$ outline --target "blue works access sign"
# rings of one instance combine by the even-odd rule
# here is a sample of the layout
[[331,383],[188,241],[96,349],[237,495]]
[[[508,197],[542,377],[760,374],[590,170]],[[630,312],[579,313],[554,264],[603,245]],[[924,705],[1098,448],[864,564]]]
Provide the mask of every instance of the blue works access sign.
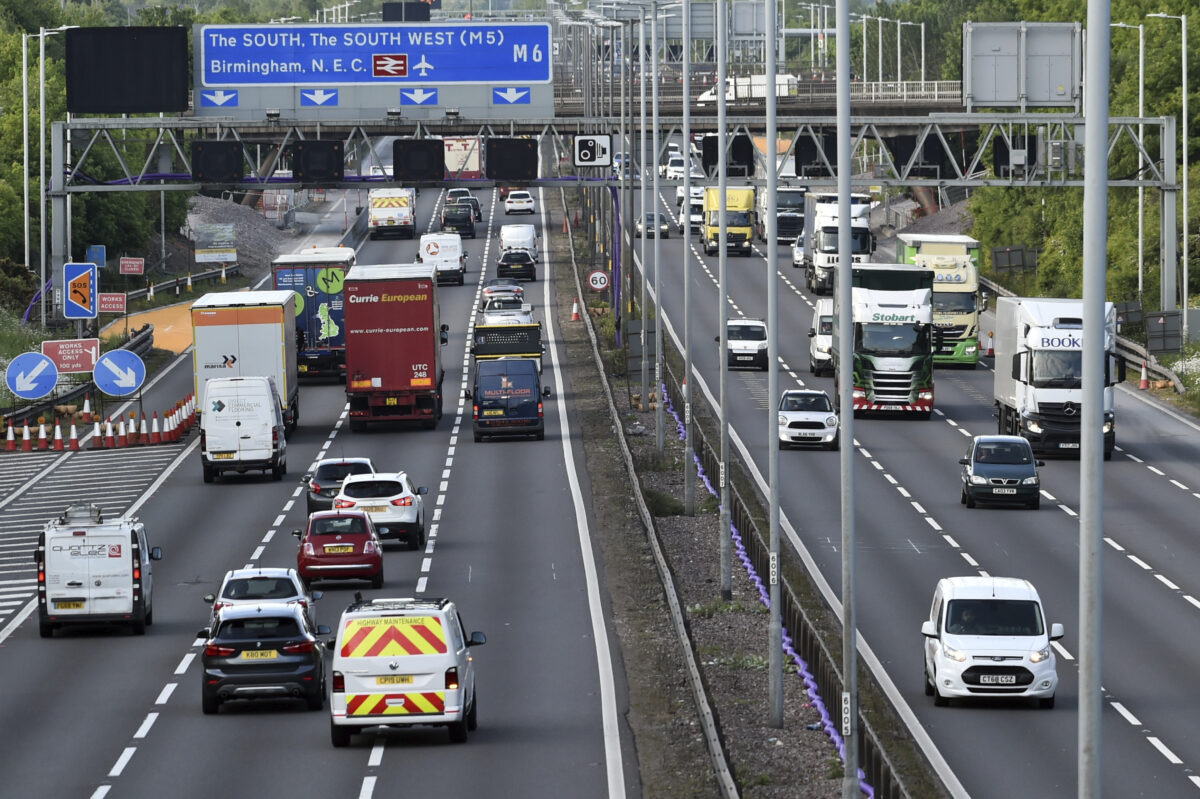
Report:
[[463,22],[459,23],[283,26],[271,25],[201,25],[198,48],[202,86],[239,86],[336,85],[549,83],[552,79],[550,24],[541,23],[500,24]]

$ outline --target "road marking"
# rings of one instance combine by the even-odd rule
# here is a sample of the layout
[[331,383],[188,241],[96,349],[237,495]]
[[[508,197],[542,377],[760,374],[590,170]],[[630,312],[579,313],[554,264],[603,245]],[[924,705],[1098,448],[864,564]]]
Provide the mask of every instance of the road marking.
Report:
[[1190,490],[1188,486],[1185,485],[1179,481],[1175,479],[1170,479],[1170,483],[1174,485],[1182,490],[1186,491]]
[[947,543],[950,546],[954,548],[959,548],[959,544],[951,536],[947,534],[943,534],[943,538]]
[[934,518],[926,516],[925,521],[936,531],[941,532],[942,528]]
[[1057,641],[1052,641],[1051,644],[1063,659],[1069,661],[1073,661],[1074,657]]
[[1153,466],[1147,465],[1147,469],[1153,473],[1160,476],[1165,476],[1164,472],[1157,468]]
[[1155,578],[1172,590],[1180,590],[1178,585],[1177,585],[1172,582],[1162,574],[1155,574]]
[[251,557],[251,561],[258,561],[262,557],[265,547],[260,544],[254,551]]
[[376,783],[377,777],[373,776],[365,776],[358,797],[360,799],[371,799]]
[[1163,744],[1159,738],[1148,735],[1147,739],[1171,764],[1176,765],[1181,764],[1182,760]]
[[180,663],[177,667],[174,673],[176,675],[180,675],[184,674],[195,657],[195,653],[189,652],[184,655]]
[[167,703],[177,686],[177,683],[169,683],[165,685],[155,701],[155,705],[162,705]]
[[134,739],[144,739],[149,732],[159,715],[157,712],[149,712],[142,724],[134,734]]
[[108,774],[109,777],[119,777],[136,751],[136,747],[126,747]]
[[1140,720],[1129,711],[1120,703],[1115,701],[1110,703],[1111,707],[1115,710],[1132,726],[1141,726]]
[[1126,556],[1133,562],[1145,570],[1152,570],[1152,567],[1144,561],[1134,555],[1131,554]]
[[382,737],[376,737],[369,756],[367,767],[376,767],[381,764],[385,746],[386,739]]
[[971,555],[965,552],[960,552],[961,556],[973,567],[978,567],[979,565],[971,556]]

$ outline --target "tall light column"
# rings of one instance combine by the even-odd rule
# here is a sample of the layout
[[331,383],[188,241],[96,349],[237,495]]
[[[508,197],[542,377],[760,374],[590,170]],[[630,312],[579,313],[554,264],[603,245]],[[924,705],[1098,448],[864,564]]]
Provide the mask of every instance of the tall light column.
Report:
[[[768,406],[766,416],[767,425],[769,497],[769,540],[770,556],[769,582],[770,612],[768,646],[769,723],[775,728],[782,728],[784,722],[781,600],[779,572],[780,537],[779,468],[778,423],[773,403],[778,395],[778,346],[779,338],[778,289],[777,186],[777,152],[776,89],[777,55],[774,47],[770,47],[766,55],[766,186],[767,206],[765,223],[767,234],[767,316],[768,338]],[[773,4],[768,6],[766,22],[766,41],[772,42],[777,22]],[[821,33],[823,41],[824,24]]]
[[651,207],[652,217],[644,220],[643,237],[649,233],[649,225],[653,222],[655,232],[653,249],[654,263],[655,321],[655,393],[657,397],[655,419],[657,452],[660,456],[664,454],[665,442],[664,430],[665,424],[665,412],[662,394],[662,333],[663,323],[661,282],[662,260],[661,246],[662,234],[658,227],[658,204],[660,197],[659,149],[663,146],[660,140],[659,115],[658,25],[658,4],[656,0],[651,1],[652,78],[653,114],[652,120],[655,169],[652,178],[653,189]]
[[[28,82],[28,52],[27,45],[29,34],[22,33],[22,86],[23,108],[23,149],[24,247],[25,265],[27,269],[32,269],[31,258],[30,229],[30,197],[29,174],[29,105]],[[38,290],[44,288],[44,284]]]
[[685,437],[684,476],[684,506],[686,515],[691,516],[695,515],[695,493],[696,467],[693,456],[694,448],[692,410],[692,340],[690,255],[691,176],[692,168],[690,106],[690,83],[691,5],[690,0],[684,0],[682,7],[682,53],[683,57],[682,76],[682,122],[683,150],[685,154],[684,189],[682,212],[683,229],[681,235],[684,288],[684,381],[683,390]]
[[1183,284],[1181,290],[1183,313],[1182,331],[1185,344],[1189,337],[1188,311],[1189,237],[1188,171],[1188,75],[1187,52],[1187,16],[1161,13],[1149,13],[1148,17],[1180,20],[1182,28],[1182,89],[1183,93],[1182,108],[1181,138],[1183,187]]
[[721,499],[719,517],[720,577],[721,595],[724,600],[732,599],[732,549],[729,478],[728,471],[730,438],[728,412],[728,313],[726,192],[727,188],[727,107],[725,87],[727,74],[727,0],[718,0],[716,7],[716,26],[718,65],[717,86],[722,88],[717,91],[718,179],[718,317],[720,342],[719,401],[720,445],[719,484]]
[[646,196],[645,175],[647,151],[646,134],[647,113],[646,104],[645,25],[645,11],[641,8],[639,28],[639,62],[640,108],[639,185],[639,206],[637,211],[642,222],[643,232],[640,238],[641,286],[640,296],[641,310],[641,327],[640,338],[642,350],[641,375],[641,397],[644,407],[649,401],[649,362],[646,356],[646,331],[649,323],[647,303],[648,296],[646,283],[647,271],[646,233],[645,228]]

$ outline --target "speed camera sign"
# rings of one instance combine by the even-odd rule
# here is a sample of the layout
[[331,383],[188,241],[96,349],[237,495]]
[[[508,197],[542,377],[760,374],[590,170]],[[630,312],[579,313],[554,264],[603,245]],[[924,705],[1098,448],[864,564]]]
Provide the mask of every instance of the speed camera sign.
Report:
[[599,166],[612,166],[611,135],[581,135],[574,137],[574,165],[578,167]]
[[588,277],[589,286],[596,291],[603,291],[607,289],[609,284],[609,279],[607,273],[601,270],[597,270],[590,273]]

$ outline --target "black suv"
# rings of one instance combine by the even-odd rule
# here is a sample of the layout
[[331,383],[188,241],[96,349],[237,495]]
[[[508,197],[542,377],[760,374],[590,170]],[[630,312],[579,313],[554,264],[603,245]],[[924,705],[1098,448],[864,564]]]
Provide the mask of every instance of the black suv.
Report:
[[535,262],[531,254],[524,250],[508,250],[502,253],[497,264],[496,273],[497,277],[510,277],[520,279],[536,280],[536,267]]
[[458,197],[450,204],[464,204],[468,205],[472,208],[475,221],[482,221],[482,213],[479,199],[473,196],[467,197]]
[[444,206],[442,214],[441,227],[443,231],[454,231],[465,237],[476,238],[475,219],[472,206],[463,202]]
[[323,625],[313,628],[300,606],[277,603],[233,605],[220,610],[212,627],[197,634],[206,640],[202,656],[202,712],[214,715],[223,701],[260,698],[304,698],[309,710],[320,710],[324,705],[326,690],[325,681],[324,648],[317,635],[330,635],[330,628]]

